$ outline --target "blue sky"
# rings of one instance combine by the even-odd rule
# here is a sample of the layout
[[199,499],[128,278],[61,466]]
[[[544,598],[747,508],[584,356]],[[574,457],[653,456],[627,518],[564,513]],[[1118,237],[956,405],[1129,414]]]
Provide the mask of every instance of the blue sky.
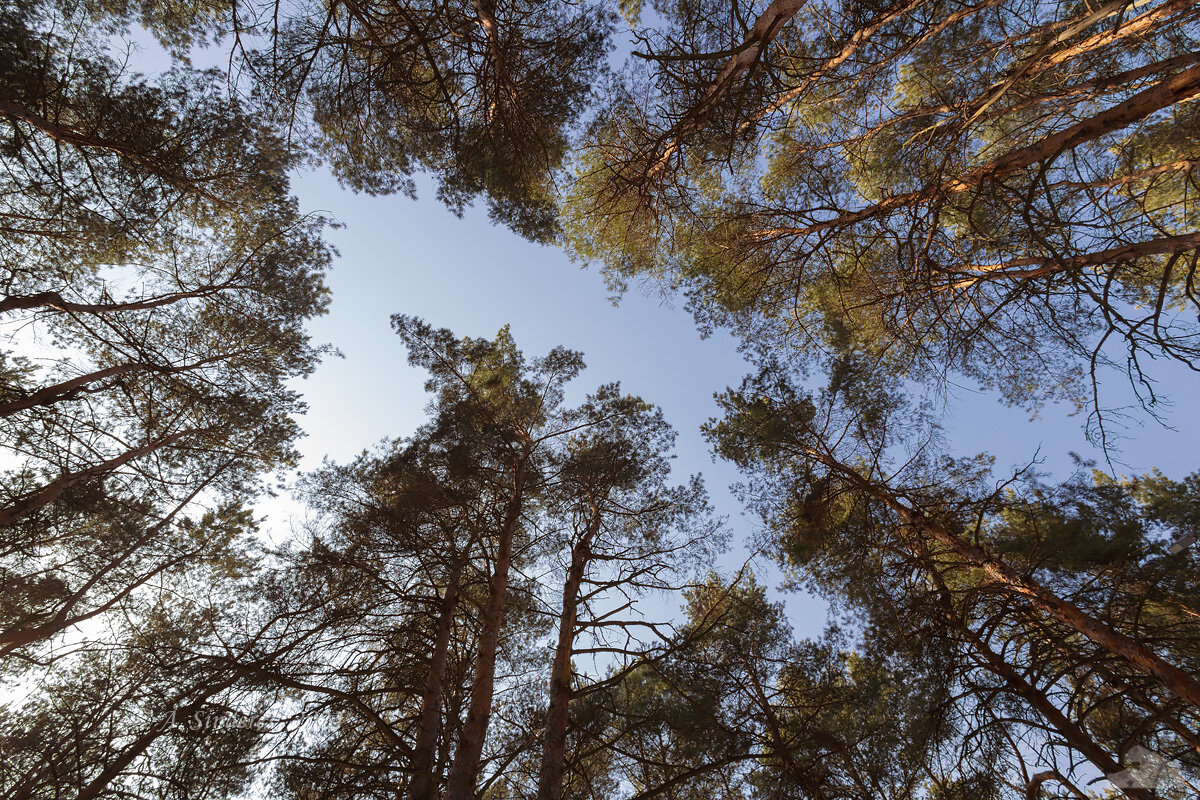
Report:
[[[754,524],[727,488],[740,477],[730,465],[713,462],[698,427],[718,411],[713,394],[738,383],[748,370],[731,337],[721,334],[702,340],[689,314],[676,304],[633,290],[614,306],[599,270],[579,268],[559,249],[533,245],[489,222],[483,209],[471,209],[459,220],[435,199],[431,181],[419,180],[419,199],[357,195],[342,189],[324,170],[295,176],[294,188],[304,210],[325,212],[345,226],[327,235],[340,252],[328,281],[334,295],[330,313],[311,324],[314,340],[337,346],[345,358],[328,358],[312,376],[298,385],[310,407],[301,423],[307,435],[299,443],[304,471],[318,466],[325,457],[344,462],[382,438],[405,436],[425,419],[424,374],[407,366],[404,350],[389,325],[392,313],[414,314],[460,335],[491,337],[506,323],[526,355],[539,355],[559,344],[584,352],[588,368],[574,385],[572,403],[603,382],[620,381],[624,389],[660,406],[678,432],[676,469],[680,477],[702,471],[718,513],[728,518],[735,547],[723,563],[730,571],[741,565]],[[959,457],[987,451],[995,456],[998,477],[1040,458],[1042,470],[1063,478],[1073,470],[1072,451],[1116,474],[1135,474],[1157,467],[1176,479],[1200,468],[1200,416],[1195,412],[1200,375],[1166,363],[1149,364],[1171,406],[1159,408],[1171,429],[1140,413],[1133,416],[1110,462],[1084,438],[1084,419],[1062,406],[1049,406],[1035,415],[999,404],[995,396],[964,385],[953,393],[945,421],[950,451]],[[270,540],[286,538],[304,512],[284,495],[260,504]],[[803,635],[817,634],[825,622],[823,603],[794,596],[787,602],[794,626]],[[131,67],[151,75],[169,62],[163,51],[142,31]],[[1112,371],[1103,375],[1106,402],[1119,404],[1130,399],[1125,376]],[[195,64],[225,67],[227,58],[218,50],[194,53]]]
[[[380,439],[406,435],[424,420],[424,374],[407,366],[404,350],[389,326],[392,313],[416,314],[459,335],[491,336],[506,323],[526,355],[538,355],[559,344],[582,351],[589,367],[575,384],[573,401],[603,382],[620,381],[624,389],[660,406],[679,433],[676,468],[682,475],[703,471],[718,512],[728,517],[736,546],[748,539],[754,527],[726,487],[739,478],[732,466],[714,462],[697,428],[718,411],[712,394],[737,383],[748,370],[731,338],[722,334],[701,340],[687,311],[633,290],[614,307],[599,271],[575,265],[558,249],[533,245],[489,222],[482,209],[472,209],[459,220],[434,199],[431,185],[423,181],[417,202],[404,197],[371,197],[343,191],[327,173],[299,175],[294,187],[305,210],[327,212],[346,226],[328,233],[341,254],[329,278],[333,299],[330,313],[312,324],[314,338],[339,347],[345,358],[330,358],[300,386],[311,408],[302,423],[308,435],[299,443],[306,469],[317,467],[324,456],[343,462]],[[995,454],[999,474],[1027,463],[1040,448],[1045,469],[1062,476],[1071,470],[1070,451],[1101,460],[1101,454],[1086,443],[1082,418],[1057,405],[1036,416],[998,404],[993,396],[964,389],[957,392],[946,421],[952,450],[959,456],[985,451]],[[1176,478],[1196,469],[1200,426],[1190,404],[1197,378],[1177,369],[1161,370],[1163,387],[1175,402],[1171,431],[1148,419],[1122,442],[1116,472],[1139,472],[1157,466]],[[788,604],[798,633],[813,635],[825,624],[822,604],[793,597]],[[263,506],[275,539],[286,535],[295,506],[280,501]],[[1114,399],[1121,395],[1122,375],[1109,374],[1106,389]],[[740,546],[724,562],[729,569],[740,565],[746,553]]]
[[[311,325],[314,339],[334,344],[346,357],[329,359],[300,387],[311,406],[301,447],[310,468],[325,454],[342,461],[381,437],[407,434],[424,419],[423,373],[409,368],[388,320],[393,313],[415,314],[460,335],[489,336],[508,323],[521,349],[533,356],[560,344],[585,352],[588,369],[575,385],[580,394],[603,382],[620,381],[624,388],[662,406],[679,433],[679,466],[686,471],[703,470],[714,484],[724,485],[737,477],[728,466],[713,464],[696,428],[717,411],[712,394],[738,382],[748,370],[731,337],[721,334],[701,340],[690,315],[677,304],[634,290],[614,305],[598,269],[582,269],[558,249],[533,245],[489,222],[481,209],[472,209],[460,220],[435,201],[427,184],[416,202],[404,197],[369,197],[344,191],[324,172],[299,175],[294,187],[305,210],[326,212],[345,225],[328,235],[340,252],[329,280],[333,293],[331,312]],[[1032,417],[966,385],[956,391],[946,423],[955,453],[994,452],[1000,469],[1027,463],[1039,448],[1047,470],[1060,474],[1070,469],[1069,451],[1102,461],[1104,456],[1084,439],[1084,417],[1052,405]],[[1117,472],[1144,471],[1156,465],[1172,476],[1195,470],[1200,428],[1191,404],[1198,376],[1162,363],[1153,367],[1174,407],[1166,410],[1173,431],[1142,415],[1115,453]],[[1105,392],[1114,400],[1124,395],[1122,374],[1106,373]]]

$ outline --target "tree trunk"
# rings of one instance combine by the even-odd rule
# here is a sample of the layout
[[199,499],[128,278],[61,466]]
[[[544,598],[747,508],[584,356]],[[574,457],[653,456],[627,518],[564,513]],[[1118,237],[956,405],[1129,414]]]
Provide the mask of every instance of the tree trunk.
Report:
[[741,76],[759,62],[764,51],[786,23],[792,19],[808,0],[773,0],[754,21],[741,45],[734,50],[715,78],[706,88],[700,100],[683,114],[667,134],[662,149],[647,172],[647,177],[655,177],[664,169],[674,154],[683,144],[684,139],[703,128],[711,111]]
[[[1046,695],[1027,681],[1020,672],[984,643],[977,634],[956,619],[955,624],[961,630],[972,646],[988,665],[988,669],[1004,680],[1010,690],[1024,699],[1056,730],[1060,733],[1069,745],[1085,757],[1105,775],[1111,775],[1123,769],[1107,750],[1101,746],[1079,726],[1069,719]],[[1124,793],[1135,800],[1154,800],[1154,793],[1143,788],[1121,788]]]
[[458,602],[462,562],[455,563],[448,577],[445,592],[441,601],[427,683],[423,693],[420,720],[411,763],[413,774],[409,786],[408,796],[410,800],[436,800],[436,787],[433,769],[437,743],[441,728],[441,702],[443,694],[449,643],[453,627],[453,620]]
[[507,584],[514,537],[521,515],[528,451],[521,455],[516,466],[513,491],[499,535],[496,562],[490,579],[487,605],[483,616],[467,717],[462,729],[457,750],[453,759],[447,786],[446,800],[472,800],[490,715],[494,686],[495,663],[502,619],[506,601]]
[[920,512],[902,503],[892,491],[865,478],[860,473],[829,456],[810,449],[808,453],[893,510],[903,519],[970,563],[1009,590],[1029,599],[1046,614],[1071,628],[1106,650],[1122,658],[1137,670],[1155,678],[1177,696],[1195,707],[1200,709],[1200,682],[1143,645],[1120,632],[1055,594],[1039,582],[1023,575],[977,546],[961,538]]
[[[1046,694],[1033,685],[1010,663],[990,648],[954,609],[951,592],[937,568],[926,563],[925,567],[937,588],[946,619],[984,660],[988,670],[1003,680],[1009,691],[1023,698],[1051,726],[1060,733],[1068,744],[1086,758],[1106,776],[1122,770],[1108,750],[1098,744],[1085,730],[1068,718]],[[1153,793],[1140,789],[1125,789],[1125,793],[1136,800],[1153,800]],[[1026,790],[1035,797],[1040,784],[1053,776],[1048,776],[1039,781],[1031,781]]]
[[572,555],[563,590],[558,636],[549,685],[549,703],[541,764],[538,781],[536,800],[561,800],[565,767],[566,734],[571,697],[572,655],[579,598],[579,591],[590,557],[590,543],[599,527],[599,515],[593,507],[593,520],[584,534],[572,549]]
[[70,313],[103,314],[152,309],[189,299],[210,296],[224,287],[217,285],[212,285],[189,291],[180,291],[133,301],[105,303],[89,303],[68,301],[57,291],[46,291],[28,295],[12,295],[0,300],[0,313],[18,310],[41,309]]
[[940,288],[959,290],[987,281],[1006,280],[1030,280],[1092,267],[1096,267],[1155,255],[1174,254],[1190,251],[1200,246],[1200,232],[1196,232],[1129,243],[1110,248],[1060,259],[1045,257],[1027,257],[994,264],[973,264],[960,268],[962,272],[976,274],[956,279]]
[[184,437],[207,431],[203,430],[187,430],[174,433],[159,440],[127,451],[120,455],[79,471],[66,473],[16,502],[0,510],[0,527],[9,526],[57,499],[71,486],[79,481],[107,474],[131,461],[170,445]]
[[891,196],[877,203],[802,227],[775,227],[758,231],[753,235],[763,239],[779,236],[806,236],[832,229],[845,228],[890,212],[922,204],[949,194],[955,194],[975,189],[987,181],[1001,178],[1041,162],[1050,160],[1076,147],[1122,129],[1156,112],[1200,95],[1200,66],[1195,66],[1168,78],[1135,94],[1123,102],[1030,144],[1007,152],[957,178],[922,189]]
[[92,149],[110,152],[131,162],[172,184],[181,185],[209,200],[221,204],[221,200],[200,187],[195,179],[184,173],[171,169],[154,157],[120,142],[93,135],[81,133],[69,127],[55,122],[12,100],[0,98],[0,114],[25,122],[60,143],[83,149]]
[[[93,779],[80,790],[75,800],[92,800],[103,792],[109,784],[123,773],[134,760],[146,752],[152,744],[164,735],[170,729],[160,723],[156,723],[135,740],[125,747],[121,754],[111,762]],[[177,715],[186,718],[200,710],[208,699],[235,684],[240,677],[235,675],[207,686],[193,702],[181,708],[175,709]]]

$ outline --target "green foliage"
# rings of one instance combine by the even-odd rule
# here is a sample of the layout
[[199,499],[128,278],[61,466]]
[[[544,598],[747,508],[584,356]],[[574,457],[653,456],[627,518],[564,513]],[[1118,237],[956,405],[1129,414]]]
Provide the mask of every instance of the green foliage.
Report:
[[935,383],[954,371],[1026,408],[1062,398],[1101,411],[1089,374],[1109,365],[1129,370],[1145,403],[1154,405],[1154,389],[1141,361],[1161,355],[1195,365],[1199,303],[1190,277],[1197,247],[1195,9],[1188,4],[1088,6],[1070,2],[1004,2],[983,3],[810,3],[775,20],[779,31],[745,71],[728,78],[741,46],[757,45],[745,30],[773,5],[663,4],[652,28],[639,33],[644,58],[610,91],[573,164],[575,177],[563,200],[564,230],[578,257],[601,266],[617,290],[639,280],[683,293],[702,324],[727,324],[753,346],[820,363],[830,349],[860,349],[908,378]]
[[[1195,771],[1197,710],[1146,663],[1200,672],[1195,551],[1170,545],[1200,531],[1200,476],[1077,476],[1053,486],[1028,470],[997,486],[988,457],[953,458],[942,451],[933,406],[907,400],[912,380],[936,387],[962,374],[1026,407],[1064,398],[1099,412],[1098,369],[1124,362],[1148,407],[1156,396],[1139,358],[1165,356],[1195,367],[1197,9],[1190,3],[954,2],[567,3],[325,2],[262,6],[131,0],[49,0],[0,6],[0,312],[17,332],[0,354],[0,440],[9,455],[0,485],[0,681],[29,693],[0,709],[0,788],[12,798],[215,798],[268,791],[314,800],[417,795],[417,773],[456,799],[573,798],[1031,799],[1129,764],[1134,743]],[[430,173],[453,212],[483,197],[493,221],[601,264],[616,291],[638,281],[683,294],[702,325],[735,329],[760,369],[717,399],[725,415],[704,428],[718,454],[749,474],[741,494],[762,522],[757,545],[782,567],[786,587],[815,589],[838,622],[817,640],[794,640],[789,609],[748,573],[700,579],[725,541],[699,478],[671,483],[673,432],[658,408],[607,383],[569,407],[565,387],[584,370],[582,354],[563,348],[527,359],[506,327],[491,338],[460,337],[408,315],[392,318],[412,365],[428,371],[429,420],[412,434],[306,476],[300,488],[314,514],[305,539],[263,555],[250,505],[267,471],[294,465],[301,397],[292,387],[320,358],[304,326],[327,308],[325,220],[300,214],[287,174],[323,160],[344,185],[369,194],[414,193],[416,174]],[[153,78],[130,73],[114,52],[135,25],[169,49],[174,66]],[[617,76],[604,64],[618,13],[636,28],[637,61]],[[187,63],[192,48],[227,40],[242,83]],[[163,730],[160,721],[179,709],[248,724]],[[663,595],[684,605],[676,628],[647,615]],[[819,371],[828,383],[811,392],[796,381]],[[446,778],[466,763],[466,787]]]
[[438,179],[438,198],[458,214],[477,197],[485,197],[492,219],[535,241],[550,241],[556,233],[554,186],[567,152],[570,130],[589,99],[591,81],[602,72],[612,26],[612,13],[597,4],[404,2],[400,3],[320,3],[299,10],[286,20],[259,72],[285,105],[311,113],[318,150],[344,185],[371,194],[414,193],[413,174],[426,171]]

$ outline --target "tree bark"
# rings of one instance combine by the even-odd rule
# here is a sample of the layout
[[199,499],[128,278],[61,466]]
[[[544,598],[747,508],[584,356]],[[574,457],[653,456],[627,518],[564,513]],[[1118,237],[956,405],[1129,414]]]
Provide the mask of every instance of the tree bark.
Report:
[[590,544],[599,528],[599,513],[593,508],[593,519],[584,534],[572,549],[571,559],[563,589],[557,642],[549,684],[549,703],[536,800],[561,800],[563,792],[563,779],[565,771],[565,746],[571,696],[572,656],[579,599],[579,590],[590,559]]
[[848,227],[892,211],[919,205],[943,196],[972,190],[990,179],[1001,178],[1083,144],[1122,129],[1158,111],[1200,95],[1200,66],[1194,66],[1141,91],[1119,104],[1026,146],[1014,149],[978,167],[971,169],[959,178],[922,189],[891,196],[877,203],[802,227],[775,227],[755,232],[755,238],[769,239],[781,236],[806,236],[828,230]]
[[891,490],[865,478],[855,470],[837,461],[834,457],[809,449],[809,454],[846,478],[856,487],[877,499],[911,525],[923,531],[940,544],[961,557],[1011,591],[1029,599],[1046,614],[1071,628],[1096,644],[1124,660],[1139,671],[1154,678],[1181,699],[1200,709],[1200,682],[1144,646],[1055,594],[1039,582],[1021,574],[1007,564],[995,558],[981,548],[959,537],[940,524],[901,502]]
[[1180,253],[1200,247],[1200,232],[1129,243],[1101,250],[1069,257],[1060,260],[1043,257],[1028,257],[995,264],[975,264],[962,267],[961,271],[976,274],[956,279],[944,287],[959,290],[987,281],[1036,279],[1059,273],[1151,256]]
[[[984,643],[977,634],[956,618],[954,623],[968,640],[972,647],[986,662],[989,670],[1004,680],[1009,689],[1024,699],[1056,730],[1060,733],[1069,745],[1083,755],[1098,769],[1107,776],[1119,772],[1123,769],[1107,750],[1096,743],[1094,739],[1072,721],[1042,692],[1031,684],[1009,663]],[[1154,800],[1154,794],[1146,789],[1134,788],[1122,788],[1124,793],[1135,800]]]
[[69,127],[52,121],[13,100],[0,98],[0,113],[28,124],[60,143],[83,149],[92,149],[110,152],[135,164],[170,183],[182,185],[206,199],[219,204],[224,204],[220,199],[200,187],[195,179],[185,174],[180,174],[165,166],[157,159],[124,144],[98,136],[81,133]]
[[158,375],[170,375],[188,372],[229,358],[231,354],[223,354],[185,365],[166,366],[143,361],[133,362],[111,366],[43,387],[17,399],[0,404],[0,418],[6,417],[27,409],[39,406],[49,406],[62,401],[69,400],[81,393],[94,390],[87,389],[91,384],[124,375],[148,372]]
[[186,436],[202,432],[198,430],[188,430],[175,433],[156,441],[128,451],[120,455],[79,471],[66,473],[18,501],[0,510],[0,527],[7,527],[57,499],[68,488],[79,481],[105,474],[114,470],[135,459],[170,445]]
[[763,52],[785,23],[797,14],[808,0],[774,0],[755,20],[742,43],[724,65],[713,81],[706,88],[701,98],[680,117],[667,134],[661,152],[647,172],[647,177],[653,177],[663,170],[672,156],[682,145],[683,139],[702,128],[711,111],[732,84],[759,60]]
[[105,303],[89,303],[68,301],[57,291],[48,291],[27,295],[11,295],[0,301],[0,313],[20,310],[45,309],[67,313],[102,314],[151,309],[173,304],[185,300],[206,297],[233,286],[219,286],[213,285],[190,291],[173,292],[140,300]]
[[409,800],[436,800],[437,787],[433,768],[442,719],[441,701],[443,695],[449,644],[453,627],[453,619],[458,603],[462,565],[460,561],[455,563],[447,579],[446,589],[440,604],[428,677],[422,696],[421,714],[411,762],[413,775],[410,781],[408,794]]
[[522,511],[523,495],[529,452],[527,448],[519,458],[515,469],[513,490],[499,534],[496,561],[489,582],[488,600],[483,616],[468,711],[451,768],[447,786],[446,800],[472,800],[490,716],[500,629],[506,602],[508,577],[511,560],[513,541]]
[[[1187,11],[1192,5],[1191,0],[1168,0],[1168,1],[1138,16],[1123,22],[1115,27],[1088,37],[1076,44],[1045,56],[1039,64],[1038,72],[1072,59],[1079,55],[1113,43],[1129,36],[1144,35],[1177,13]],[[1109,16],[1115,15],[1118,11],[1114,11]],[[1132,5],[1126,2],[1125,7]]]

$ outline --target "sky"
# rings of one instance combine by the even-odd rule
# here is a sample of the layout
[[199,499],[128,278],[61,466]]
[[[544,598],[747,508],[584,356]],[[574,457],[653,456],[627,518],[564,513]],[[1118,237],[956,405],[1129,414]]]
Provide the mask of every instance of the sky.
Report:
[[[459,220],[436,200],[430,183],[422,180],[417,199],[356,195],[340,188],[326,172],[298,174],[294,187],[304,210],[327,213],[345,226],[327,234],[340,253],[328,280],[332,293],[331,312],[310,325],[314,340],[335,345],[343,357],[327,359],[312,376],[298,384],[309,405],[300,446],[304,470],[318,467],[325,456],[342,463],[382,438],[409,435],[425,418],[424,373],[407,365],[403,347],[389,325],[392,313],[414,314],[460,335],[491,337],[506,323],[526,356],[539,356],[558,344],[584,352],[588,369],[575,382],[567,401],[575,402],[602,383],[620,381],[624,389],[660,406],[678,433],[676,471],[680,477],[703,472],[718,513],[727,517],[735,547],[721,565],[730,572],[742,564],[754,526],[727,487],[740,478],[733,466],[714,462],[698,428],[718,411],[713,394],[738,383],[749,370],[728,334],[701,339],[689,312],[649,292],[630,291],[615,306],[599,270],[572,263],[561,249],[531,244],[489,222],[482,208],[471,209]],[[1198,376],[1158,367],[1162,387],[1176,404],[1166,412],[1174,431],[1142,416],[1143,427],[1129,428],[1112,465],[1084,439],[1084,418],[1059,405],[1045,408],[1036,416],[998,404],[994,396],[963,386],[955,391],[945,418],[950,448],[956,455],[992,452],[999,476],[1040,457],[1043,470],[1064,478],[1072,470],[1071,452],[1097,461],[1107,470],[1130,475],[1157,467],[1176,478],[1197,469],[1200,425],[1192,405]],[[790,597],[787,606],[798,634],[815,636],[825,624],[825,605],[803,597]],[[284,538],[303,515],[300,507],[282,498],[260,506],[273,540]],[[1104,391],[1115,400],[1122,396],[1121,375],[1108,373]],[[768,582],[779,577],[765,569]]]
[[[599,270],[574,264],[560,249],[532,244],[489,221],[483,208],[470,208],[460,220],[436,200],[431,180],[418,179],[418,199],[357,195],[341,188],[326,171],[295,174],[293,188],[304,210],[329,215],[343,226],[326,234],[340,254],[327,280],[332,292],[331,312],[310,324],[313,339],[336,346],[343,357],[326,359],[313,375],[297,384],[310,407],[301,424],[307,435],[298,443],[304,471],[318,467],[325,457],[343,463],[381,439],[406,436],[425,420],[424,373],[408,366],[404,350],[389,324],[392,313],[417,315],[460,336],[491,337],[507,323],[519,347],[531,358],[559,345],[584,352],[588,369],[574,383],[567,402],[575,402],[603,383],[620,381],[624,390],[658,405],[678,432],[676,470],[679,479],[703,472],[717,513],[727,517],[734,548],[721,564],[730,573],[743,564],[756,521],[745,515],[728,487],[741,477],[731,465],[714,462],[698,427],[719,412],[712,395],[740,382],[749,369],[731,336],[720,333],[703,340],[682,304],[634,288],[614,305]],[[1149,366],[1169,404],[1159,405],[1167,426],[1136,412],[1108,455],[1087,443],[1084,417],[1058,404],[1034,414],[1002,405],[994,395],[965,384],[952,391],[944,422],[949,452],[959,456],[992,453],[998,478],[1039,459],[1041,470],[1063,479],[1074,469],[1073,452],[1113,474],[1138,474],[1156,467],[1176,479],[1200,468],[1200,416],[1196,412],[1200,374],[1159,362]],[[304,508],[284,495],[259,504],[269,540],[280,542],[302,521]],[[795,595],[787,603],[794,628],[802,635],[816,635],[825,624],[825,604]],[[131,67],[151,75],[169,62],[163,51],[143,31]],[[1126,377],[1111,371],[1102,375],[1105,401],[1117,405],[1130,401]],[[224,57],[214,52],[195,54],[196,65],[225,66]],[[763,563],[758,569],[766,582],[775,583],[779,576]]]

